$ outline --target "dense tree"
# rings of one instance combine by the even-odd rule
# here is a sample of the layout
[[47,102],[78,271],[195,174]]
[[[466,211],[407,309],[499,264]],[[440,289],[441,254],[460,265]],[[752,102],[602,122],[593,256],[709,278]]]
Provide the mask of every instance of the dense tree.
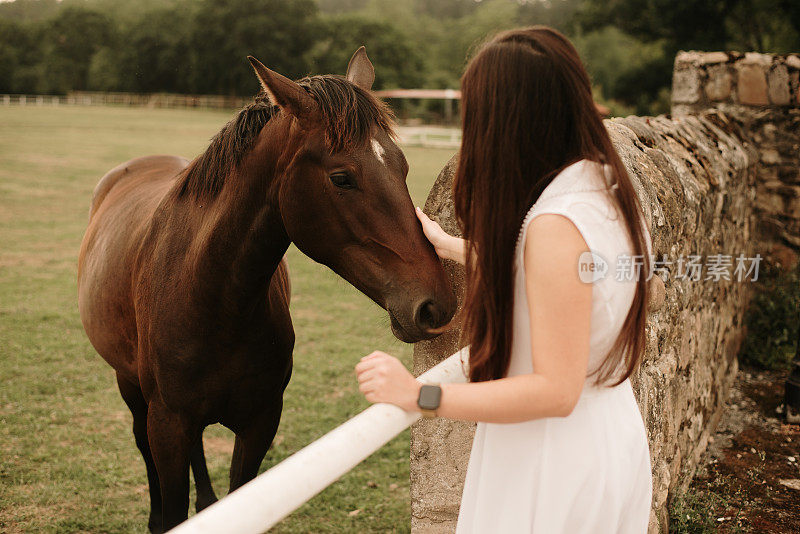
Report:
[[376,69],[376,78],[374,88],[416,87],[424,84],[425,78],[424,65],[418,48],[413,46],[406,35],[398,28],[384,21],[374,21],[355,14],[329,17],[323,22],[321,36],[311,53],[312,71],[320,73],[333,73],[344,74],[350,57],[359,46],[365,45],[369,56]]
[[700,2],[693,0],[583,0],[579,17],[581,26],[586,30],[612,24],[627,33],[643,40],[664,40],[672,52],[679,49],[720,50],[739,45],[742,49],[766,52],[787,52],[795,50],[800,44],[798,30],[799,3],[795,0],[707,0]]
[[520,5],[519,12],[519,22],[523,25],[545,25],[553,27],[567,34],[574,35],[575,18],[575,14],[578,10],[582,0],[555,0],[547,2],[538,1],[524,2]]
[[105,46],[113,46],[113,41],[116,37],[116,29],[111,19],[102,13],[84,8],[70,7],[60,11],[56,17],[47,22],[42,33],[41,49],[42,53],[42,76],[40,80],[40,89],[46,92],[65,92],[71,90],[88,90],[89,67],[93,55]]
[[[111,52],[99,57],[98,61],[109,62],[107,73],[112,77],[106,78],[106,85],[116,76],[116,84],[120,89],[137,92],[163,92],[186,93],[194,92],[190,82],[190,71],[191,51],[189,43],[190,36],[186,13],[181,10],[173,8],[161,8],[149,12],[125,28],[122,41],[126,44],[115,53]],[[97,83],[99,89],[101,84]]]
[[414,5],[415,11],[421,15],[427,15],[441,21],[459,19],[468,16],[476,10],[479,6],[479,2],[472,0],[443,0],[433,1],[421,0],[414,0],[414,2],[408,2]]
[[643,40],[664,40],[670,43],[680,43],[680,47],[687,49],[718,49],[726,43],[727,37],[724,21],[735,0],[586,0],[581,5],[579,20],[581,27],[588,30],[612,25],[631,35]]
[[216,0],[202,0],[194,14],[189,44],[192,56],[190,78],[191,87],[200,93],[235,94],[254,94],[258,88],[257,81],[247,60],[247,55],[253,55],[270,68],[292,78],[298,78],[309,71],[308,55],[320,32],[316,3],[312,0],[230,0],[223,3]]
[[31,24],[0,20],[0,92],[13,93],[29,93],[38,91],[39,69],[38,65],[41,59],[37,44],[39,31]]
[[610,106],[615,115],[638,113],[667,112],[669,103],[660,90],[670,84],[671,66],[655,66],[664,60],[672,62],[672,57],[665,54],[663,41],[643,42],[614,26],[606,26],[596,30],[576,36],[573,40],[589,72],[597,93],[596,97]]
[[515,27],[520,25],[517,19],[520,5],[516,2],[509,2],[505,0],[484,0],[472,11],[468,15],[446,23],[445,32],[447,36],[443,41],[438,51],[438,61],[445,62],[453,70],[457,81],[470,56],[474,53],[474,49],[485,41],[489,37],[498,31]]
[[[625,103],[638,113],[668,111],[668,95],[673,59],[678,50],[737,50],[782,53],[800,50],[800,36],[796,23],[800,4],[795,0],[707,0],[700,2],[693,0],[583,0],[575,18],[577,26],[583,32],[598,32],[610,26],[618,28],[620,40],[634,39],[638,44],[630,43],[634,50],[643,52],[647,60],[620,65],[618,79],[613,88],[604,95]],[[661,52],[645,47],[644,43],[654,43]],[[590,70],[598,71],[592,61],[588,61]]]
[[338,14],[356,11],[362,9],[366,4],[368,0],[317,0],[321,13]]
[[0,20],[20,22],[41,21],[48,19],[56,15],[60,8],[62,7],[58,0],[16,0],[12,2],[7,2],[0,4]]
[[[800,11],[800,2],[795,1],[793,5],[789,5],[785,0],[739,0],[732,7],[726,19],[726,26],[729,48],[741,50],[753,50],[765,52],[790,52],[800,50],[800,26],[796,17]],[[787,16],[781,16],[784,9]]]
[[785,15],[785,17],[792,26],[795,32],[800,33],[800,3],[795,0],[780,0],[780,6],[781,10]]
[[596,97],[619,113],[654,113],[668,111],[673,56],[680,49],[719,50],[732,49],[782,53],[800,50],[800,0],[787,0],[257,0],[20,0],[0,3],[0,92],[64,92],[77,89],[250,95],[259,89],[245,56],[253,54],[270,67],[295,79],[309,73],[342,73],[353,50],[364,43],[377,69],[376,87],[457,87],[463,68],[476,46],[498,30],[535,24],[557,27],[576,43],[596,86]]

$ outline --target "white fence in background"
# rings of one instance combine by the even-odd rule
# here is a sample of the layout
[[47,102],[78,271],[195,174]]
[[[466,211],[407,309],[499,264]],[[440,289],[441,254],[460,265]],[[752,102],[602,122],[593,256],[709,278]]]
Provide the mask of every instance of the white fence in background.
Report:
[[51,105],[71,105],[100,106],[109,105],[132,106],[152,108],[193,108],[216,109],[238,109],[247,104],[251,99],[213,95],[188,95],[159,93],[147,94],[125,93],[85,92],[72,92],[64,96],[42,95],[24,95],[6,94],[0,95],[0,105],[40,106]]
[[380,98],[406,100],[441,100],[443,103],[443,113],[446,124],[452,124],[454,113],[454,102],[461,99],[461,91],[450,89],[390,89],[373,91],[375,95]]
[[[244,106],[251,100],[242,98],[209,95],[201,96],[166,94],[101,93],[74,92],[65,96],[0,94],[0,106],[59,106],[64,105],[97,106],[115,105],[122,106],[134,106],[152,108],[237,109]],[[402,145],[435,148],[458,149],[461,143],[461,132],[459,128],[419,125],[421,126],[398,126],[397,132]]]
[[408,146],[419,146],[433,148],[447,148],[451,149],[460,147],[462,132],[460,128],[452,128],[432,126],[425,126],[411,127],[399,126],[396,130],[401,144]]
[[65,103],[64,101],[66,97],[61,96],[41,95],[29,95],[3,94],[0,97],[0,105],[9,106],[9,105],[30,106],[42,106],[46,105],[55,106]]
[[[389,404],[375,404],[267,471],[253,480],[170,531],[174,534],[228,533],[233,534],[257,534],[267,530],[335,481],[421,417],[418,413],[411,413]],[[461,350],[420,375],[419,380],[430,383],[446,383],[465,382],[466,349]]]

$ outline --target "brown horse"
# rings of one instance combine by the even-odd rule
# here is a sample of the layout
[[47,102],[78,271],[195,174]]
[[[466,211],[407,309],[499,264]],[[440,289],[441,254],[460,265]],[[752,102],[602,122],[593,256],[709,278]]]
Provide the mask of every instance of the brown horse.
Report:
[[250,58],[265,92],[220,131],[206,151],[192,162],[174,156],[153,156],[130,160],[107,173],[96,186],[79,260],[79,307],[85,330],[95,349],[115,369],[120,392],[133,414],[133,434],[146,464],[151,497],[150,531],[168,530],[187,518],[189,502],[189,467],[194,472],[198,511],[216,500],[206,468],[202,445],[203,428],[218,421],[237,434],[230,472],[230,492],[254,478],[276,432],[282,408],[282,396],[291,374],[294,333],[289,312],[289,279],[284,255],[291,241],[309,257],[328,266],[389,312],[394,335],[407,343],[426,338],[451,318],[457,305],[442,268],[415,215],[405,182],[408,164],[393,139],[391,114],[370,92],[375,73],[362,46],[351,59],[346,77],[326,75],[291,81]]

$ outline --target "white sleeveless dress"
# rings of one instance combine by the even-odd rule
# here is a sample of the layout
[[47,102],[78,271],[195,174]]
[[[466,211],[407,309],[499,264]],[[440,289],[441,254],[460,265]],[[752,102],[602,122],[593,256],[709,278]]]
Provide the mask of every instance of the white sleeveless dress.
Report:
[[[641,534],[647,531],[650,513],[652,485],[650,459],[646,431],[629,380],[613,388],[595,386],[593,377],[588,377],[575,410],[566,418],[548,418],[513,424],[478,423],[471,451],[456,529],[457,534],[525,533],[544,534],[618,533]],[[628,232],[606,189],[606,181],[611,180],[610,169],[595,162],[582,160],[567,167],[549,184],[525,218],[518,238],[515,270],[513,345],[508,376],[532,373],[530,329],[523,259],[524,245],[528,224],[538,215],[547,213],[564,215],[575,224],[592,252],[609,262],[607,276],[593,283],[589,371],[596,369],[615,340],[632,303],[635,284],[616,274],[617,256],[632,254]]]

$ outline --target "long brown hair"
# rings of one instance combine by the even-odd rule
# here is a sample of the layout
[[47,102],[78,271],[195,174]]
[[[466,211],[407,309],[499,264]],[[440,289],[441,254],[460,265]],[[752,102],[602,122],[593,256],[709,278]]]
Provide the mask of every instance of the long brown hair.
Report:
[[[611,141],[593,101],[589,77],[574,47],[563,35],[550,28],[538,26],[501,33],[484,45],[470,62],[461,80],[463,139],[454,188],[455,209],[466,239],[476,245],[468,248],[466,266],[466,297],[463,333],[470,345],[470,381],[484,381],[503,377],[508,370],[512,345],[514,256],[520,227],[527,212],[554,177],[568,165],[584,158],[609,164],[619,186],[612,191],[630,234],[634,254],[644,256],[643,274],[650,266],[641,207],[629,176]],[[647,301],[646,276],[639,276],[633,302],[619,335],[602,365],[596,371],[598,384],[613,378],[623,361],[626,373],[614,383],[620,383],[635,370],[644,348]]]

